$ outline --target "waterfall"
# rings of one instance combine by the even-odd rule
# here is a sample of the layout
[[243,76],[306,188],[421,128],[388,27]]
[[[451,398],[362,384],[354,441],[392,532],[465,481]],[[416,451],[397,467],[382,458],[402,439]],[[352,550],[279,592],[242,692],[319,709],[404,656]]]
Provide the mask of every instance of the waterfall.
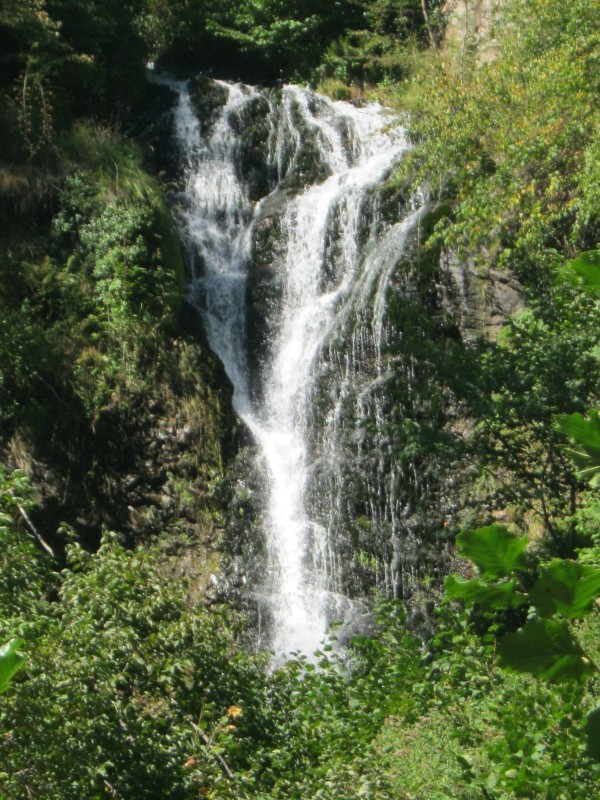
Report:
[[[176,137],[184,167],[184,186],[181,198],[182,229],[192,267],[189,296],[203,317],[210,346],[222,361],[234,387],[234,406],[254,438],[267,480],[261,515],[266,554],[260,584],[252,588],[269,620],[269,646],[280,654],[297,649],[310,654],[324,637],[328,623],[341,615],[349,601],[345,598],[335,545],[336,529],[344,524],[342,492],[347,465],[342,469],[340,441],[346,435],[340,422],[350,401],[356,415],[372,401],[373,387],[385,382],[386,290],[421,211],[413,205],[399,224],[383,220],[379,187],[408,147],[404,131],[384,109],[374,104],[359,108],[345,102],[333,102],[297,85],[271,91],[217,81],[201,86],[164,80],[179,93],[174,115]],[[257,322],[260,335],[250,336],[248,298],[252,294],[250,282],[262,281],[274,294]],[[379,476],[388,484],[390,524],[396,507],[393,497],[398,475]],[[267,242],[262,258],[266,278],[255,277],[259,237]]]

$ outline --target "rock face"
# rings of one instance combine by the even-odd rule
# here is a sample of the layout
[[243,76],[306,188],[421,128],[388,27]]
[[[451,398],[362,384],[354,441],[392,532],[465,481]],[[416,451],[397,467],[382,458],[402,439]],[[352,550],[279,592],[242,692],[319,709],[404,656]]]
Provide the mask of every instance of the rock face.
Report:
[[502,4],[502,0],[448,0],[444,8],[448,21],[445,34],[445,40],[446,46],[457,47],[462,50],[473,47],[477,49],[479,62],[484,63],[493,59],[496,53],[494,37],[494,23],[499,8]]
[[199,75],[190,80],[190,96],[195,109],[204,131],[208,133],[212,127],[219,110],[227,100],[228,93],[226,87],[221,83],[213,80],[203,75]]
[[243,109],[238,119],[235,120],[243,131],[241,142],[240,165],[242,176],[247,186],[249,199],[255,202],[266,196],[273,188],[275,176],[267,157],[270,131],[269,118],[270,107],[266,96],[258,95],[251,100]]
[[278,314],[284,289],[283,272],[279,267],[282,256],[282,245],[281,216],[290,194],[289,190],[284,189],[268,197],[261,207],[261,212],[253,229],[252,255],[247,284],[246,335],[249,371],[254,378],[250,389],[255,400],[260,400],[262,392],[263,365],[269,362],[278,327]]
[[214,492],[233,448],[232,437],[235,421],[231,404],[232,389],[222,369],[205,344],[197,313],[190,306],[183,310],[177,335],[165,344],[167,351],[144,386],[127,398],[122,396],[99,411],[90,429],[81,419],[73,419],[69,441],[35,441],[16,435],[2,454],[2,460],[12,468],[20,468],[31,478],[35,491],[36,506],[30,513],[35,525],[60,559],[66,541],[60,532],[63,522],[86,548],[95,549],[104,529],[117,531],[128,544],[157,543],[165,555],[165,569],[180,578],[184,573],[190,580],[190,591],[195,598],[205,598],[211,575],[217,568],[221,505]]
[[439,294],[441,306],[458,329],[466,342],[480,337],[495,338],[510,316],[521,310],[525,306],[522,288],[514,276],[502,270],[491,268],[483,269],[476,266],[470,258],[459,258],[453,251],[443,251],[440,258]]

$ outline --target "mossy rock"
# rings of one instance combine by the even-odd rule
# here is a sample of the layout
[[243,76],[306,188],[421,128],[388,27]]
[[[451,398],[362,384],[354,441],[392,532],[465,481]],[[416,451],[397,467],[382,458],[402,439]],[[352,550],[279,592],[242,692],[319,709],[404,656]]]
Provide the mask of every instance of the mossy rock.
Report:
[[226,87],[219,83],[203,75],[198,75],[190,81],[189,88],[189,92],[191,100],[200,122],[205,133],[210,130],[215,121],[218,110],[226,104],[228,97],[228,91]]
[[281,257],[281,218],[277,213],[264,218],[255,226],[253,241],[253,257],[247,285],[247,304],[246,335],[248,350],[248,358],[251,374],[256,376],[251,389],[256,399],[263,393],[263,365],[271,362],[271,352],[276,336],[284,287],[282,272],[277,268]]
[[268,157],[270,126],[269,122],[270,108],[268,100],[263,95],[257,95],[246,104],[238,116],[239,130],[241,134],[240,169],[242,179],[246,182],[250,199],[256,202],[266,195],[274,188],[275,176],[269,164]]
[[308,138],[303,138],[301,143],[293,158],[290,169],[283,184],[284,188],[294,191],[299,192],[308,187],[325,181],[331,174],[329,167],[321,158],[321,151],[319,143],[313,135]]

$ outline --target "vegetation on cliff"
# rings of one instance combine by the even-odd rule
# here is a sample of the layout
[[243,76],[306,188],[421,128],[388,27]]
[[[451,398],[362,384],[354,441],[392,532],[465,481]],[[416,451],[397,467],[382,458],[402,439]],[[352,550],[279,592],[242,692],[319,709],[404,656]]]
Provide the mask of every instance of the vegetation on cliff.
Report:
[[[405,800],[537,799],[574,800],[592,796],[599,777],[598,753],[600,520],[598,492],[599,222],[598,13],[587,0],[505,0],[495,28],[495,58],[482,65],[473,42],[463,39],[456,52],[442,48],[443,3],[414,0],[175,2],[168,0],[6,0],[0,12],[0,446],[0,646],[0,707],[0,797],[56,800],[114,798],[401,798]],[[407,611],[398,601],[376,602],[378,632],[334,656],[329,643],[311,665],[302,656],[273,671],[237,645],[241,622],[231,610],[198,604],[198,575],[175,584],[165,572],[165,529],[183,540],[212,535],[221,518],[211,494],[224,471],[223,451],[231,426],[226,385],[183,301],[184,267],[164,179],[152,170],[148,152],[128,134],[149,96],[143,69],[147,60],[275,81],[283,77],[311,78],[341,97],[372,91],[408,110],[417,147],[398,184],[426,183],[439,204],[420,265],[433,282],[441,251],[477,265],[511,270],[522,282],[527,308],[507,324],[499,338],[464,341],[452,321],[426,345],[417,334],[396,344],[421,358],[423,390],[438,413],[433,424],[403,419],[409,403],[398,380],[388,424],[399,458],[425,459],[445,435],[469,470],[456,476],[457,514],[439,523],[439,543],[451,543],[465,526],[446,593],[431,575],[422,576],[423,608]],[[390,298],[391,314],[409,313],[399,292]],[[158,536],[161,555],[147,544]]]

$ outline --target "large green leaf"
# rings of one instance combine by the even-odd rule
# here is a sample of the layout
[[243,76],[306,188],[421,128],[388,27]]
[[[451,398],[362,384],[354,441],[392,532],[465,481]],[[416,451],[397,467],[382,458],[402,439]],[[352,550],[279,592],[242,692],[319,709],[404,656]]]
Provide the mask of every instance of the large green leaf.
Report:
[[514,579],[503,583],[489,584],[479,579],[466,580],[457,575],[449,575],[445,583],[445,600],[461,599],[471,603],[476,603],[488,609],[511,609],[523,605],[526,601],[525,596],[516,591],[518,583]]
[[552,616],[556,613],[560,613],[567,617],[572,619],[584,616],[592,610],[595,600],[600,594],[600,570],[573,561],[556,559],[552,561],[544,567],[538,580],[530,590],[529,595],[539,614],[546,617]]
[[592,486],[600,486],[600,413],[596,410],[591,410],[587,419],[578,413],[555,417],[556,424],[559,430],[574,442],[573,447],[567,448],[567,452],[578,468],[580,476],[589,480]]
[[495,524],[480,529],[462,531],[458,536],[456,541],[459,552],[464,556],[470,559],[476,565],[484,579],[491,580],[507,577],[512,570],[523,568],[526,562],[524,552],[528,542],[527,537],[518,538],[502,526]]
[[586,744],[585,754],[590,758],[600,762],[600,706],[593,710],[587,715],[585,724]]
[[13,639],[0,648],[0,694],[4,693],[8,688],[10,681],[16,672],[27,659],[17,651],[24,643],[22,639]]
[[568,263],[568,268],[575,282],[591,292],[600,293],[600,251],[595,250],[582,253],[575,259]]
[[505,634],[498,642],[498,653],[501,666],[516,672],[527,673],[550,682],[582,681],[594,671],[594,667],[572,635],[567,622],[550,620],[534,620],[528,622],[518,632]]

